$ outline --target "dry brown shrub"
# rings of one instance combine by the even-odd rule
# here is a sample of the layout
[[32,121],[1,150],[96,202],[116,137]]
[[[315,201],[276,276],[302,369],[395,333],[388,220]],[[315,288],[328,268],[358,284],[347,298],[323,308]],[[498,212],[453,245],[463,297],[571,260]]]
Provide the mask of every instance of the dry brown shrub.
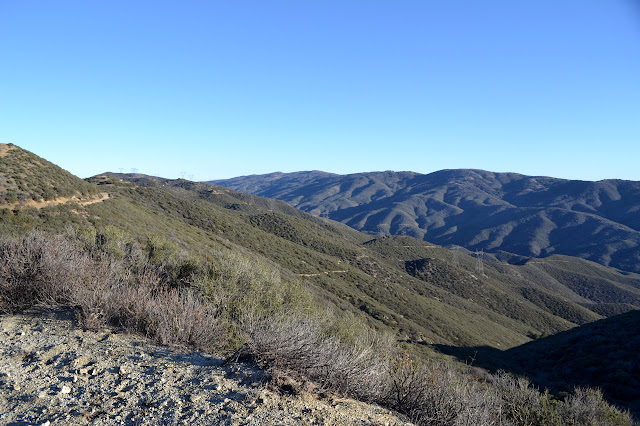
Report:
[[354,344],[343,344],[338,338],[323,333],[326,328],[321,319],[309,317],[283,316],[276,318],[248,321],[246,329],[249,335],[248,344],[251,355],[261,365],[279,372],[300,374],[312,380],[325,389],[365,400],[376,400],[385,390],[388,368],[387,355],[390,343],[365,337]]
[[415,423],[421,425],[490,425],[499,424],[500,405],[494,390],[485,383],[476,381],[470,377],[442,363],[420,363],[405,354],[398,357],[392,370],[390,378],[391,382],[390,390],[385,399],[387,405],[405,414]]
[[633,422],[628,412],[623,412],[606,402],[603,397],[602,393],[599,389],[578,387],[565,400],[558,408],[558,410],[562,418],[562,424],[571,425],[582,425],[597,426],[601,425],[622,426],[632,426]]
[[16,241],[5,241],[0,244],[0,287],[1,307],[4,312],[15,312],[35,305],[52,306],[71,303],[72,288],[90,280],[93,274],[93,263],[62,236],[47,237],[45,234],[35,233]]
[[77,308],[84,326],[91,328],[98,328],[109,325],[122,327],[131,332],[141,333],[161,343],[189,345],[201,349],[210,349],[223,343],[224,335],[219,324],[217,312],[212,306],[206,305],[193,290],[170,288],[160,280],[159,269],[152,269],[145,265],[136,265],[135,272],[107,256],[92,257],[62,235],[48,236],[38,232],[21,239],[0,243],[0,305],[3,312],[16,312],[32,306],[71,306]]

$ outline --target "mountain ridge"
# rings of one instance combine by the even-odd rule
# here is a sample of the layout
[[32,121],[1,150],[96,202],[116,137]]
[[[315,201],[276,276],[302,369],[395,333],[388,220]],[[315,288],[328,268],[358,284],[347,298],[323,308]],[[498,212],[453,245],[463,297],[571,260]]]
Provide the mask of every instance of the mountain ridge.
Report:
[[312,214],[333,219],[373,235],[408,235],[444,246],[457,245],[476,250],[530,257],[542,257],[554,254],[562,254],[580,257],[623,270],[640,272],[640,182],[615,179],[596,181],[579,181],[540,176],[528,176],[516,173],[497,173],[474,169],[448,169],[427,174],[391,171],[336,175],[313,172],[297,172],[286,174],[256,175],[208,182],[257,195],[279,199]]

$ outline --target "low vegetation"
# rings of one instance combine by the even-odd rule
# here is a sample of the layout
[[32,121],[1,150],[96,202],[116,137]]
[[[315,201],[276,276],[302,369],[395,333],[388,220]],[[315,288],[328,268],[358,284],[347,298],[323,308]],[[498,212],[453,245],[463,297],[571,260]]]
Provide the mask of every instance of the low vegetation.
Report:
[[414,423],[428,425],[631,425],[631,418],[606,402],[598,390],[578,389],[560,401],[533,388],[526,379],[513,377],[505,373],[475,377],[473,367],[463,368],[441,362],[420,360],[401,350],[389,336],[382,335],[355,318],[326,311],[300,281],[283,278],[276,267],[265,260],[229,251],[198,261],[173,251],[170,242],[150,238],[143,242],[116,231],[98,232],[92,229],[77,230],[69,228],[65,234],[52,235],[37,233],[0,242],[0,309],[6,313],[19,311],[33,305],[66,306],[74,307],[83,326],[94,328],[107,325],[142,334],[165,344],[177,344],[251,359],[269,371],[274,379],[289,376],[311,380],[323,391],[329,391],[384,405],[403,413]]
[[85,182],[68,172],[44,159],[10,144],[0,144],[0,171],[0,207],[17,206],[26,206],[33,202],[52,201],[62,198],[68,198],[75,197],[80,198],[97,196],[99,192],[98,187]]

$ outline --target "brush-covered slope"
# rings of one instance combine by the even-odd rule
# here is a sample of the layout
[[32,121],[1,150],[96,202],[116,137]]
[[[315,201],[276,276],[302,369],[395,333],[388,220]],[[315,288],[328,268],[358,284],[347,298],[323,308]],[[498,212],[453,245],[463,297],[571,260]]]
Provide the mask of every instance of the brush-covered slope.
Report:
[[[223,188],[182,180],[170,180],[140,175],[117,175],[111,174],[93,179],[115,189],[126,186],[132,192],[127,198],[142,206],[159,212],[210,232],[216,240],[226,241],[268,258],[336,300],[346,309],[363,313],[376,322],[393,329],[409,339],[467,345],[479,342],[502,348],[526,341],[532,336],[551,333],[601,318],[606,312],[592,310],[605,302],[585,297],[567,286],[570,280],[563,275],[548,273],[555,268],[547,264],[511,265],[485,261],[484,274],[476,273],[477,260],[462,252],[455,252],[408,237],[373,239],[339,223],[312,216],[281,202],[240,193]],[[640,287],[638,277],[627,277],[612,270],[594,265],[610,272],[609,280],[630,293],[629,299],[640,294],[638,289],[624,280]],[[611,309],[624,311],[640,306],[640,302],[622,304],[611,301]],[[568,277],[579,282],[588,281],[592,276],[569,273]],[[592,263],[569,258],[577,270]],[[424,273],[427,263],[430,269],[436,273]]]
[[84,181],[50,162],[12,144],[0,144],[0,208],[37,207],[70,201],[78,201],[89,200],[98,196],[99,188]]
[[640,415],[640,328],[640,311],[633,311],[579,327],[505,351],[505,357],[515,364],[514,370],[527,375],[539,386],[568,391],[574,386],[596,386],[602,389],[608,399],[630,408],[636,415]]
[[97,229],[107,239],[117,240],[120,234],[136,237],[143,245],[157,238],[167,242],[157,247],[182,255],[203,259],[220,250],[237,253],[243,258],[269,262],[287,279],[301,281],[315,293],[320,302],[365,319],[374,327],[394,331],[407,341],[439,344],[509,348],[526,342],[535,336],[551,334],[619,312],[640,308],[640,278],[633,274],[625,274],[579,259],[554,257],[521,265],[485,261],[481,272],[476,259],[464,252],[448,250],[408,236],[388,237],[374,239],[343,224],[302,212],[283,202],[233,191],[227,188],[182,180],[170,180],[140,175],[104,174],[80,183],[76,191],[89,186],[92,192],[108,192],[111,197],[92,204],[69,203],[32,208],[0,209],[0,234],[15,234],[37,230],[62,231],[69,227]]
[[640,272],[640,182],[617,180],[591,182],[527,176],[514,173],[495,173],[478,170],[445,170],[425,175],[411,172],[378,172],[344,175],[336,175],[316,171],[247,176],[210,182],[236,190],[281,200],[310,213],[342,222],[358,230],[377,235],[408,235],[440,245],[459,245],[471,250],[483,250],[498,253],[506,259],[510,254],[538,257],[561,254],[579,257],[624,270]]

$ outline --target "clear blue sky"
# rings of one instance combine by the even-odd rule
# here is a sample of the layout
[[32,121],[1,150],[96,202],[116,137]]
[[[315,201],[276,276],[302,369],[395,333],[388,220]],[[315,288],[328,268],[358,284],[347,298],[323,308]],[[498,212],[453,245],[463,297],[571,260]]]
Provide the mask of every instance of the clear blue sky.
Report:
[[278,171],[319,170],[341,173],[381,170],[409,170],[426,173],[446,168],[471,168],[590,180],[613,178],[640,180],[640,2],[632,0],[530,0],[404,1],[346,0],[300,1],[192,1],[36,1],[0,0],[0,142],[17,144],[84,178],[105,171],[137,171],[165,177],[204,180]]

